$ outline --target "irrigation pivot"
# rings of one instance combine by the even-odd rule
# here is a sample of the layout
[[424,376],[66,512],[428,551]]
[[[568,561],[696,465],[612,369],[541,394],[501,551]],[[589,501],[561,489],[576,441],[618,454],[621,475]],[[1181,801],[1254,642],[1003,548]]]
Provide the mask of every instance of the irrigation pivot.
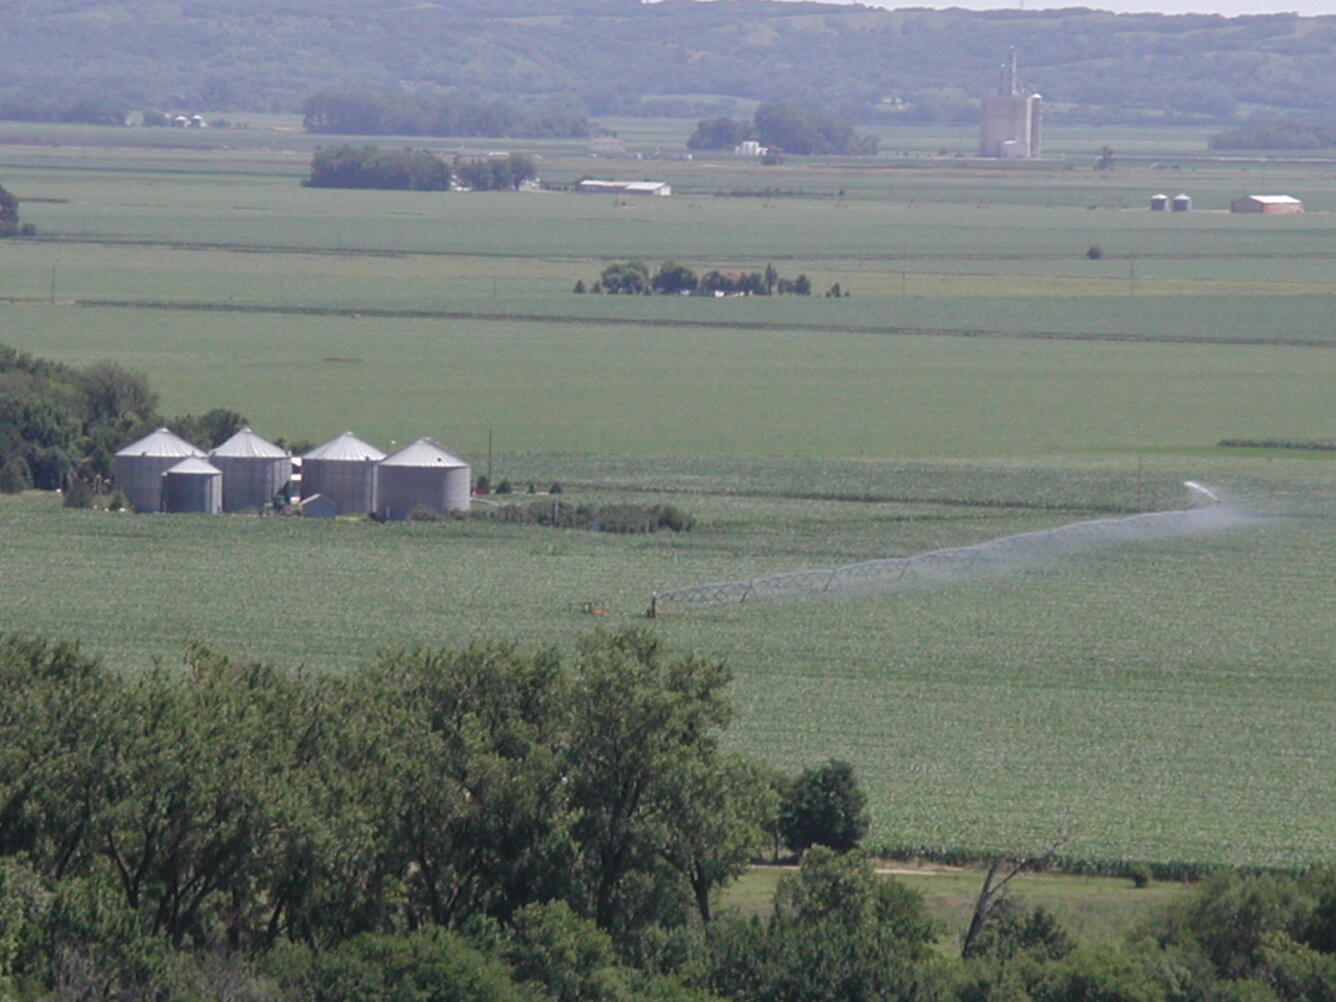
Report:
[[919,586],[947,584],[991,572],[1006,572],[1053,557],[1119,544],[1202,533],[1242,524],[1252,518],[1247,512],[1225,503],[1215,492],[1194,481],[1186,481],[1192,504],[1187,508],[1078,522],[1054,528],[1015,534],[973,545],[934,550],[910,556],[872,560],[831,568],[803,570],[654,592],[648,615],[655,617],[668,605],[702,605],[735,604],[780,599],[806,599],[834,593],[895,591]]

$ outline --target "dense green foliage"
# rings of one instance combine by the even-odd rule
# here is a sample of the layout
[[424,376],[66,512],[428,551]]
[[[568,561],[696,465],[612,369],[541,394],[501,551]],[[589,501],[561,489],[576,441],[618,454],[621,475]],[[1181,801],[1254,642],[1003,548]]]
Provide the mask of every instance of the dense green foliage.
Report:
[[501,156],[492,156],[477,158],[460,158],[455,161],[454,172],[459,182],[475,191],[518,189],[523,183],[537,177],[537,165],[533,157],[523,153],[514,152]]
[[69,485],[72,480],[88,481],[111,476],[114,452],[162,424],[203,449],[215,447],[246,424],[245,416],[227,408],[216,408],[198,416],[187,414],[165,422],[157,412],[158,398],[144,376],[107,361],[77,368],[37,359],[0,344],[0,492],[11,493],[30,487],[52,490]]
[[784,793],[779,822],[779,827],[787,844],[801,851],[816,845],[840,851],[854,850],[866,833],[869,821],[866,806],[866,796],[858,786],[852,765],[843,761],[831,760],[823,765],[804,770]]
[[19,232],[19,222],[18,199],[0,184],[0,237],[12,236]]
[[303,101],[304,126],[309,132],[360,135],[464,136],[550,138],[589,136],[592,124],[582,115],[556,108],[525,113],[511,105],[498,102],[469,102],[446,96],[384,94],[320,93]]
[[722,117],[700,121],[687,141],[687,148],[705,150],[731,150],[746,140],[756,138],[753,123]]
[[[641,631],[589,636],[568,664],[554,651],[525,652],[506,644],[391,653],[348,676],[314,676],[243,664],[197,649],[181,673],[155,668],[128,680],[69,647],[10,637],[0,647],[0,858],[20,863],[68,906],[48,905],[45,949],[15,957],[7,912],[16,891],[0,878],[0,974],[36,974],[69,951],[88,948],[121,966],[139,941],[159,950],[269,951],[284,943],[341,951],[316,962],[307,975],[320,999],[356,998],[337,985],[368,976],[397,980],[395,955],[414,970],[427,961],[503,984],[507,980],[449,937],[404,941],[367,938],[408,927],[476,928],[486,920],[515,926],[519,940],[512,950],[521,970],[543,980],[571,934],[592,943],[604,967],[613,961],[600,936],[633,937],[646,927],[682,925],[715,888],[740,872],[774,810],[763,778],[717,748],[718,732],[732,713],[723,691],[730,675],[719,662],[666,655],[657,639]],[[533,910],[552,900],[567,903],[564,912]]]
[[813,113],[787,104],[768,102],[757,106],[751,123],[721,118],[700,121],[687,142],[688,147],[694,149],[732,149],[744,140],[755,138],[773,150],[805,155],[818,154],[832,155],[876,154],[878,142],[875,137],[858,135],[847,120],[838,115]]
[[[514,128],[513,114],[489,109],[492,95],[528,101],[543,95],[565,111],[560,121],[577,123],[584,113],[731,115],[730,98],[785,101],[864,120],[945,122],[973,120],[978,95],[993,91],[1008,44],[1020,47],[1024,80],[1065,108],[1057,114],[1076,121],[1225,121],[1239,104],[1308,111],[1331,107],[1336,88],[1329,58],[1336,26],[1314,18],[1121,15],[1077,8],[1054,11],[877,10],[853,5],[789,4],[762,0],[725,4],[643,4],[630,0],[469,0],[402,10],[346,0],[292,0],[279,16],[254,0],[236,0],[164,10],[148,0],[82,1],[56,6],[27,0],[7,8],[7,30],[0,42],[0,85],[67,104],[87,99],[146,107],[186,102],[211,109],[295,109],[313,93],[336,93],[354,80],[369,93],[390,94],[409,80],[424,94],[450,93],[449,106],[481,110],[483,123],[431,127]],[[405,125],[419,116],[414,97]],[[422,99],[429,110],[445,99]]]
[[9,472],[3,478],[4,490],[22,489],[25,478],[30,485],[49,490],[60,488],[74,472],[86,478],[110,475],[113,452],[145,432],[156,420],[157,398],[143,377],[111,363],[98,363],[83,370],[40,360],[0,344],[0,467]]
[[861,154],[868,155],[876,153],[878,142],[875,137],[857,135],[848,121],[837,115],[812,113],[793,106],[774,102],[759,105],[754,114],[754,123],[757,136],[762,144],[795,154]]
[[63,100],[20,90],[10,90],[0,94],[0,120],[32,122],[56,122],[119,126],[126,124],[128,111],[123,105],[99,97],[93,94],[74,100]]
[[355,147],[344,145],[318,152],[312,157],[310,175],[302,182],[305,186],[321,188],[353,188],[434,191],[448,190],[451,185],[451,167],[439,157],[426,150],[403,150],[383,151],[374,146]]
[[521,504],[505,504],[498,507],[475,507],[470,514],[473,518],[502,522],[540,525],[558,528],[584,528],[592,531],[622,533],[645,533],[665,529],[675,532],[689,531],[695,523],[693,516],[671,504],[592,504],[551,500],[542,500]]
[[632,260],[609,263],[587,289],[581,279],[574,291],[581,294],[586,291],[616,295],[680,295],[693,293],[706,296],[723,295],[767,296],[772,294],[805,296],[811,294],[811,282],[804,273],[791,279],[781,276],[773,264],[768,263],[763,270],[710,269],[698,276],[695,270],[672,259],[665,260],[653,274],[642,260]]
[[1210,137],[1210,147],[1217,149],[1302,150],[1329,149],[1336,146],[1336,126],[1308,123],[1297,121],[1265,121],[1245,125]]
[[711,941],[710,986],[722,996],[744,1002],[888,1002],[914,999],[941,990],[940,978],[929,961],[929,947],[939,930],[926,913],[921,896],[894,882],[876,877],[868,861],[856,855],[838,856],[819,848],[808,853],[798,873],[781,881],[770,918],[722,921]]

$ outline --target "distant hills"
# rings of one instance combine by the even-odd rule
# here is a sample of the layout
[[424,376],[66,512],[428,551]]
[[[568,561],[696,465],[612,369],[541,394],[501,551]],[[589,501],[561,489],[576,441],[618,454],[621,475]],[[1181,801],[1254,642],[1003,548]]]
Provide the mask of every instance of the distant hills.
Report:
[[294,110],[317,91],[367,92],[446,91],[474,99],[501,98],[571,114],[731,114],[738,99],[786,101],[862,121],[972,122],[978,97],[993,88],[1008,45],[1019,47],[1023,81],[1046,96],[1049,121],[1234,123],[1258,112],[1329,120],[1336,100],[1336,17],[1114,14],[1079,8],[1050,11],[883,10],[859,6],[748,0],[638,2],[615,0],[8,0],[0,17],[0,97],[61,101],[110,100],[129,110],[151,107],[211,110]]

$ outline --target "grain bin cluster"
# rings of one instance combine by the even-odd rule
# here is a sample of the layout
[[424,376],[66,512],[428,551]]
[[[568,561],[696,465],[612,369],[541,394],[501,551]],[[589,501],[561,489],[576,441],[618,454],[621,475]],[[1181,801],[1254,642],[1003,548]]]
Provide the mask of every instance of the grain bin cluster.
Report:
[[255,511],[270,507],[277,496],[300,498],[299,507],[324,514],[361,514],[383,519],[402,519],[421,506],[439,513],[469,510],[471,487],[471,466],[426,437],[388,455],[347,431],[295,460],[288,452],[246,427],[206,454],[164,427],[115,453],[115,482],[135,512],[208,513]]

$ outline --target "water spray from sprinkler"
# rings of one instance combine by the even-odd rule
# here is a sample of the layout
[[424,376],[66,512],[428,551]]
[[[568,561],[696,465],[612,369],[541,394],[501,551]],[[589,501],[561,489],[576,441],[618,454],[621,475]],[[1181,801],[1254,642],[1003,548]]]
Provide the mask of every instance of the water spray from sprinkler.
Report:
[[1209,489],[1197,482],[1189,480],[1183,483],[1191,493],[1192,502],[1194,506],[1205,506],[1222,504],[1221,499]]
[[1191,497],[1188,508],[1082,521],[998,538],[971,545],[934,550],[909,556],[875,559],[837,567],[804,569],[739,580],[710,583],[654,592],[648,615],[655,617],[663,613],[666,605],[705,605],[752,602],[767,599],[802,599],[847,592],[896,591],[914,587],[945,585],[980,575],[1016,569],[1061,556],[1128,543],[1211,532],[1247,523],[1254,518],[1197,481],[1184,481]]

